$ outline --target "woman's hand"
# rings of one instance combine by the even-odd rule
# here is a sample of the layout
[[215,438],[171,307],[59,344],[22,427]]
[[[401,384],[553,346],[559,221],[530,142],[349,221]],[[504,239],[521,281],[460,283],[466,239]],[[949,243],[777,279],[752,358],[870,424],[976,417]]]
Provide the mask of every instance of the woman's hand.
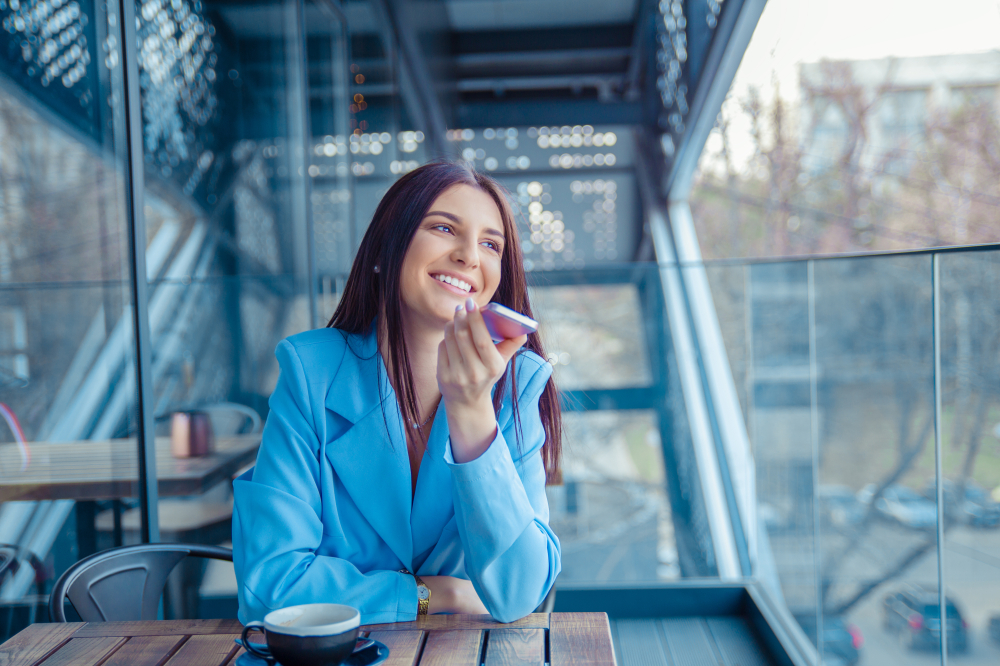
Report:
[[508,363],[518,349],[526,343],[527,335],[505,340],[498,344],[493,343],[479,309],[471,299],[467,299],[466,306],[457,308],[454,320],[445,326],[445,336],[438,350],[437,381],[445,402],[454,460],[458,463],[468,462],[477,458],[485,451],[496,436],[497,426],[492,404],[491,390],[504,373]]
[[447,613],[476,614],[488,614],[487,610],[482,603],[470,581],[450,576],[424,576],[422,579],[431,592],[430,600],[428,614]]

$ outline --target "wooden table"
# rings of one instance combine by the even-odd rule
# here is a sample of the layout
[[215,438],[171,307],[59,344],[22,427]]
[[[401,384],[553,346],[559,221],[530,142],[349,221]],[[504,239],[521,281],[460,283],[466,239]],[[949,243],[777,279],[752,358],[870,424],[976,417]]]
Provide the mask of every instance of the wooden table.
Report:
[[[0,501],[69,499],[80,500],[112,499],[138,496],[138,450],[135,438],[114,440],[55,443],[44,442],[30,443],[31,463],[21,472],[21,453],[15,444],[0,444]],[[160,496],[196,495],[202,493],[254,461],[260,442],[260,434],[216,438],[214,453],[205,457],[177,459],[171,455],[169,437],[156,437],[156,472]]]
[[[607,614],[601,613],[553,613],[531,615],[515,623],[501,624],[484,615],[427,616],[415,622],[366,626],[361,628],[365,634],[387,645],[391,652],[385,666],[487,665],[524,664],[542,666],[547,660],[554,666],[571,666],[587,664],[616,664]],[[59,666],[66,664],[85,666],[230,666],[243,650],[233,642],[243,629],[237,620],[180,620],[176,621],[46,624],[31,625],[0,646],[0,666]]]

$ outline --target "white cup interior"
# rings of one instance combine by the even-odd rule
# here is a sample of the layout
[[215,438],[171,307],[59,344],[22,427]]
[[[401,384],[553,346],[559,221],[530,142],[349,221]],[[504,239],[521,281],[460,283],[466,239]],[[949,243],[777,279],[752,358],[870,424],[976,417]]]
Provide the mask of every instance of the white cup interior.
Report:
[[321,636],[339,634],[360,626],[360,614],[358,610],[348,605],[319,603],[294,606],[273,611],[265,616],[264,623],[267,630],[277,633],[301,636]]

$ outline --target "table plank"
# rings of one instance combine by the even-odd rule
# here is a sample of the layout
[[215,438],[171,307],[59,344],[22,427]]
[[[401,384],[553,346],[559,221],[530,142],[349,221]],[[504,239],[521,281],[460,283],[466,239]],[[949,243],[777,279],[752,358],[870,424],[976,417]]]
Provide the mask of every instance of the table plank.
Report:
[[616,664],[607,613],[552,613],[550,620],[550,662],[552,666],[577,666],[585,664]]
[[37,623],[28,626],[0,646],[0,666],[29,666],[36,663],[68,641],[79,629],[83,627],[85,623]]
[[222,666],[228,663],[233,655],[240,649],[233,640],[238,636],[230,634],[218,634],[214,635],[199,635],[191,636],[171,658],[163,666]]
[[384,662],[384,666],[415,666],[425,637],[425,632],[417,630],[410,630],[406,631],[378,631],[370,632],[368,637],[384,644],[389,648],[390,652],[388,659]]
[[420,660],[420,666],[479,666],[482,648],[483,634],[481,630],[459,630],[433,631],[428,633]]
[[139,636],[129,639],[126,644],[117,650],[101,666],[158,666],[177,650],[186,639],[186,636]]
[[[250,643],[265,645],[266,643],[266,638],[259,632],[255,631],[248,634],[247,639]],[[234,663],[240,656],[247,651],[242,646],[238,646],[237,651],[232,656],[227,664],[229,666]]]
[[[138,460],[135,440],[114,440],[52,443],[46,442],[29,443],[32,455],[29,466],[21,473],[0,478],[0,501],[39,499],[99,499],[138,496]],[[178,459],[171,456],[169,438],[156,438],[158,488],[161,496],[199,494],[254,460],[260,440],[259,434],[217,438],[214,453],[203,457]],[[6,468],[20,469],[20,451],[17,445],[0,443],[0,465]]]
[[545,662],[545,633],[543,629],[494,629],[489,632],[485,662],[486,666],[505,666],[515,664],[524,664],[542,666]]
[[117,637],[93,637],[89,638],[72,638],[65,644],[41,663],[45,666],[60,666],[67,665],[78,666],[95,664],[124,643],[128,639]]
[[80,628],[76,635],[81,637],[92,636],[174,636],[189,635],[238,634],[242,631],[242,625],[237,619],[204,619],[202,620],[173,620],[118,622],[102,622],[88,623]]
[[549,619],[547,614],[541,613],[534,613],[512,623],[501,623],[495,620],[489,615],[433,615],[419,616],[415,621],[361,626],[362,631],[405,631],[418,630],[431,631],[454,630],[486,630],[506,628],[529,629],[542,629],[549,628]]

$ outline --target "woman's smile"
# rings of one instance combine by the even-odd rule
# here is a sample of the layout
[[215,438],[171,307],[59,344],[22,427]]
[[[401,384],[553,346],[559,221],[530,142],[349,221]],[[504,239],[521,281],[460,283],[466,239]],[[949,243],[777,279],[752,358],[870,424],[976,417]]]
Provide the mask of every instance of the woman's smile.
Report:
[[466,296],[477,291],[474,285],[470,282],[455,274],[446,272],[432,273],[431,277],[438,281],[442,286],[455,293]]

